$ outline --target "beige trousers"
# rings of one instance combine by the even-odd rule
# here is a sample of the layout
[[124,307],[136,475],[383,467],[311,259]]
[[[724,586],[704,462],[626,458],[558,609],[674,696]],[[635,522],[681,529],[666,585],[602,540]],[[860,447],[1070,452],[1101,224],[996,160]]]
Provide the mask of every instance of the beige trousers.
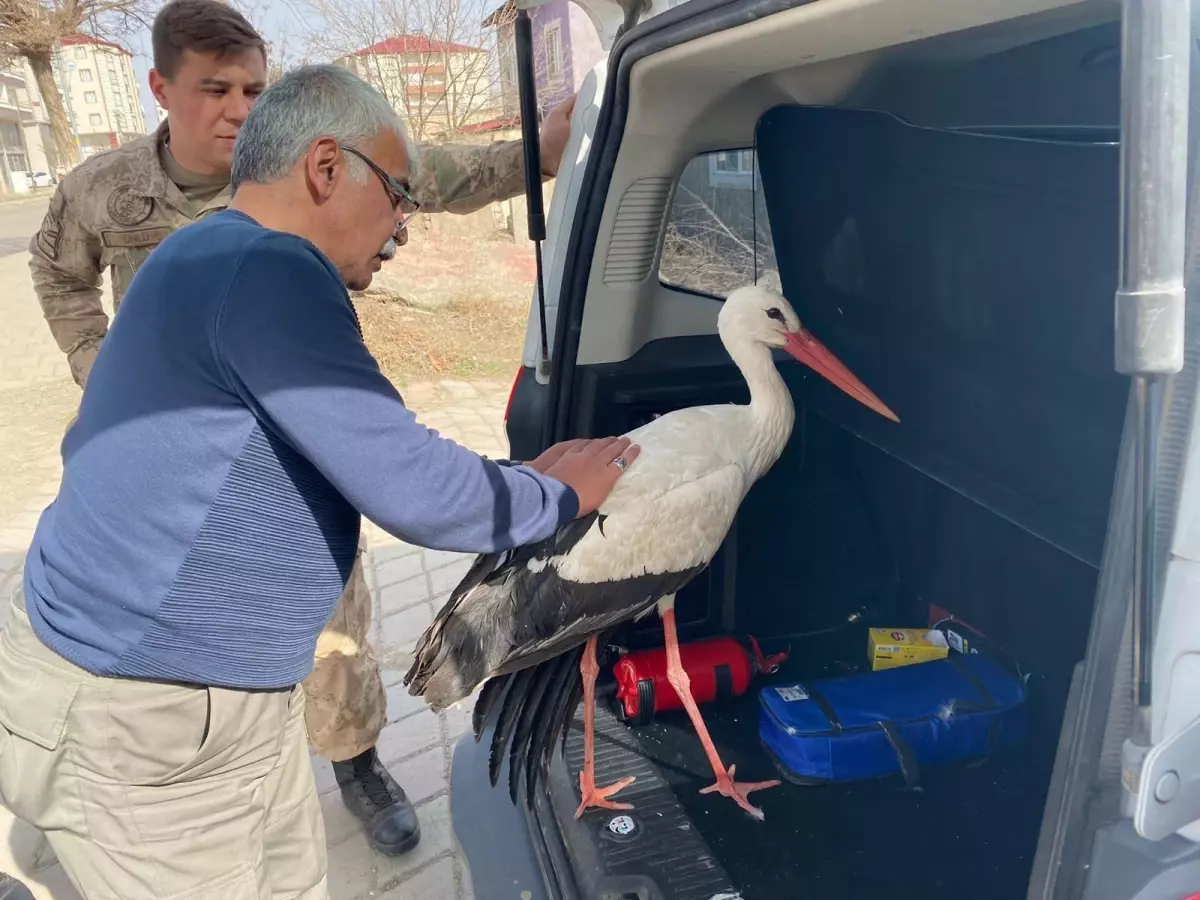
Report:
[[84,900],[327,900],[325,834],[304,730],[302,690],[247,691],[98,677],[79,669],[44,646],[33,632],[18,589],[0,637],[0,802],[44,834]]
[[318,639],[313,670],[302,684],[306,698],[305,716],[309,740],[320,755],[332,761],[348,760],[375,746],[386,720],[386,697],[379,666],[368,640],[372,609],[372,599],[363,571],[364,546],[360,540],[358,556],[347,584],[330,621]]

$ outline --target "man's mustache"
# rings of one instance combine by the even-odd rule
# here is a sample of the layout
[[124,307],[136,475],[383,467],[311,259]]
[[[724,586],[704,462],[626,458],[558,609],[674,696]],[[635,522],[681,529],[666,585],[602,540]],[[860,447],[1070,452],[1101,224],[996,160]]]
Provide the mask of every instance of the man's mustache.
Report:
[[383,261],[388,261],[394,258],[398,248],[394,237],[390,237],[376,256]]

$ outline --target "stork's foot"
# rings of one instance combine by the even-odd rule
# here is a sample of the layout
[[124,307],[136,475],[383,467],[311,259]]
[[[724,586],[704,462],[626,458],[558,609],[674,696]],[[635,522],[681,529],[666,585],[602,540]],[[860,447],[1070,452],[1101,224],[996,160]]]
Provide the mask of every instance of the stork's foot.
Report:
[[632,804],[616,802],[607,798],[633,783],[636,777],[631,776],[620,780],[604,788],[597,788],[594,782],[594,777],[586,777],[586,770],[580,772],[580,779],[581,803],[575,814],[575,818],[579,819],[588,808],[601,808],[613,810],[624,810],[633,809]]
[[778,780],[748,783],[740,783],[733,780],[736,765],[729,767],[728,772],[718,771],[716,783],[700,791],[701,795],[717,792],[732,799],[755,819],[760,821],[764,819],[764,813],[748,801],[748,795],[753,792],[777,786],[782,783]]

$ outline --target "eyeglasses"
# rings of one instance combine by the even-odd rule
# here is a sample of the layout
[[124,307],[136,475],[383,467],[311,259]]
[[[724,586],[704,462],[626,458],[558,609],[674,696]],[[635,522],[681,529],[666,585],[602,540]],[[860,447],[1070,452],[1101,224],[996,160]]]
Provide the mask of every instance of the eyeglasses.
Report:
[[365,154],[351,147],[341,145],[341,149],[359,158],[378,176],[389,198],[393,211],[403,212],[403,217],[397,221],[397,230],[403,229],[420,210],[420,205],[412,196],[406,186],[391,176]]

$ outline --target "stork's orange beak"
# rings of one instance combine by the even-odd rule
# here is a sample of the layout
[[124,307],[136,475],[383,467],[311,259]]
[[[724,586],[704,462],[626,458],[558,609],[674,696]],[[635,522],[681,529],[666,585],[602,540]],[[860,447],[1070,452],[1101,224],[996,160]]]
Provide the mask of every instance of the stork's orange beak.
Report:
[[894,422],[899,423],[898,417],[830,351],[806,329],[802,328],[788,333],[785,349],[790,355],[869,408]]

